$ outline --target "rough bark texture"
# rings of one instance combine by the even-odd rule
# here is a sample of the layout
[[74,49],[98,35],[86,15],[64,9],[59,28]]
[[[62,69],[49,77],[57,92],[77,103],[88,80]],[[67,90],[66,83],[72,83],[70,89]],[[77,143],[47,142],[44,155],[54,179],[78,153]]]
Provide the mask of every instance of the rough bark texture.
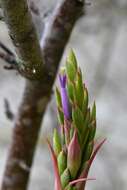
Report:
[[[25,0],[12,0],[14,1],[8,0],[3,0],[2,3],[4,11],[5,19],[6,23],[8,24],[9,32],[10,36],[13,41],[14,45],[15,45],[19,60],[18,59],[19,65],[19,71],[26,77],[35,79],[40,77],[41,74],[42,76],[42,55],[35,29],[34,24],[33,26],[32,20],[27,4]],[[32,70],[36,70],[36,72],[34,71]]]
[[[12,39],[16,47],[16,49],[21,60],[21,66],[19,66],[21,72],[26,78],[26,85],[22,102],[19,109],[14,128],[12,142],[9,152],[8,158],[3,179],[2,190],[26,190],[30,174],[31,167],[37,141],[42,119],[47,105],[50,99],[52,88],[58,67],[61,58],[65,47],[67,43],[72,30],[75,23],[79,17],[82,13],[83,9],[84,1],[74,0],[66,0],[62,1],[60,5],[56,8],[53,14],[52,18],[49,23],[48,23],[41,41],[42,55],[41,54],[35,31],[33,25],[31,21],[31,17],[26,4],[25,0],[2,0],[2,2],[7,22]],[[31,72],[34,68],[36,72]],[[42,57],[43,55],[43,63],[42,61]]]

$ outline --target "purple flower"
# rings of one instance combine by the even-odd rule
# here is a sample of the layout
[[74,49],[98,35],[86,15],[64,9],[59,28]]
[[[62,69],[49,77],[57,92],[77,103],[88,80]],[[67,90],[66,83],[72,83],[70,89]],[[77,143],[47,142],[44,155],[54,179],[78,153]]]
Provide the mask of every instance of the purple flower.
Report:
[[69,119],[70,118],[69,103],[67,92],[66,87],[66,76],[64,73],[63,75],[59,75],[59,79],[61,88],[61,92],[62,106],[64,114],[66,119]]

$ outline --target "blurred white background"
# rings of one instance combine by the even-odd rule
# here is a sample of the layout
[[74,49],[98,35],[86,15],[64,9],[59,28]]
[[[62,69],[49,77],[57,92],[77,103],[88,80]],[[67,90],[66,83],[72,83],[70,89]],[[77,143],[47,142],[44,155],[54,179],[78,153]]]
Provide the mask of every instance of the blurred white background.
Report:
[[[90,103],[96,100],[97,108],[98,136],[107,137],[107,141],[96,158],[90,172],[90,176],[95,177],[96,181],[88,182],[87,187],[88,190],[108,190],[106,189],[115,190],[120,190],[118,189],[126,190],[127,184],[127,105],[127,66],[126,62],[127,58],[127,0],[87,0],[91,2],[91,5],[86,7],[86,14],[78,22],[73,32],[64,55],[62,62],[64,65],[65,58],[70,47],[74,49],[80,66],[81,66],[87,86],[89,90],[90,98]],[[4,98],[8,99],[14,113],[16,113],[19,104],[21,100],[24,84],[24,79],[13,71],[7,71],[3,69],[4,62],[0,59],[0,182],[1,179],[5,163],[10,142],[13,123],[8,120],[5,115],[4,104]],[[52,167],[47,147],[44,142],[45,136],[51,134],[52,128],[56,126],[56,121],[54,108],[54,100],[49,106],[43,123],[43,127],[34,163],[29,190],[49,190],[53,188],[53,180]],[[52,11],[57,1],[43,0],[36,0],[36,5],[39,9],[41,14],[41,19],[34,15],[34,20],[39,33],[43,27],[43,23],[42,19],[45,13]],[[13,50],[13,45],[12,45],[8,35],[8,30],[4,22],[0,22],[0,40]]]

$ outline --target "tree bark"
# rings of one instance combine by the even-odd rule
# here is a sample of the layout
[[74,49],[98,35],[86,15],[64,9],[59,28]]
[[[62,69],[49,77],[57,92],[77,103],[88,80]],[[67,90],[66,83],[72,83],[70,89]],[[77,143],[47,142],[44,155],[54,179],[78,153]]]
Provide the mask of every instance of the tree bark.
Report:
[[41,51],[39,44],[36,33],[34,28],[29,10],[25,0],[2,0],[2,4],[4,11],[6,19],[7,24],[9,28],[10,35],[16,48],[17,54],[21,61],[19,61],[19,71],[26,79],[26,84],[23,97],[15,123],[13,133],[12,142],[10,148],[3,179],[2,186],[1,190],[26,190],[28,183],[33,159],[36,145],[41,124],[45,111],[47,105],[49,101],[52,92],[52,88],[56,75],[60,60],[62,56],[65,47],[67,43],[75,23],[82,13],[84,5],[84,0],[63,0],[55,10],[51,18],[48,22],[41,40]]

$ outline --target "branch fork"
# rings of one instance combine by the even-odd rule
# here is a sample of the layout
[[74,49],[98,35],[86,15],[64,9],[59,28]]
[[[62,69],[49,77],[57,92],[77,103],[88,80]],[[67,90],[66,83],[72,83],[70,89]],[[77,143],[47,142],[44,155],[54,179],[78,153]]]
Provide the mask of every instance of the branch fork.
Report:
[[[23,160],[26,165],[31,169],[33,160],[38,137],[43,117],[51,95],[54,82],[60,61],[62,57],[63,53],[72,31],[77,21],[82,14],[84,10],[84,1],[74,0],[62,0],[60,4],[54,11],[50,21],[48,23],[50,31],[44,30],[41,41],[41,47],[37,36],[35,28],[33,24],[31,14],[28,7],[26,0],[1,0],[1,4],[4,11],[5,21],[8,25],[9,31],[10,36],[15,46],[18,57],[18,59],[14,56],[9,54],[5,51],[1,57],[9,64],[12,69],[18,70],[20,74],[26,78],[26,83],[23,97],[14,126],[13,135],[12,141],[5,169],[1,190],[27,190],[29,178],[31,173],[24,170],[17,164],[12,162],[14,159],[19,160]],[[28,121],[31,122],[24,122],[24,119]]]

